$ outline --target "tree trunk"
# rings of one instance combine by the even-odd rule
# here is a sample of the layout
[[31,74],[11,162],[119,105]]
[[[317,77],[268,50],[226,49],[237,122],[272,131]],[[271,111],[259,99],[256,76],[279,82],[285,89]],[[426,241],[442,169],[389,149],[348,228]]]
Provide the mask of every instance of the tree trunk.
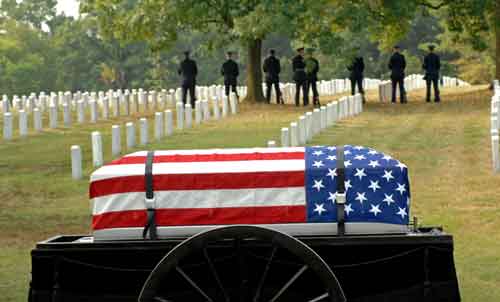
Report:
[[259,39],[248,41],[248,50],[247,73],[247,94],[244,101],[251,102],[264,102],[265,100],[262,89],[262,82],[261,59],[261,55],[262,41],[263,40]]
[[496,38],[496,79],[500,81],[500,0],[496,0],[495,20]]

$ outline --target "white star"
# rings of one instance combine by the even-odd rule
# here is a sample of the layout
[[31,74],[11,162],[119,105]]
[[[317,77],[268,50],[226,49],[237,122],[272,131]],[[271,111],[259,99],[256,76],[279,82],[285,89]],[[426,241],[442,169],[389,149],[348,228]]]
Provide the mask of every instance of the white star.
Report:
[[353,159],[358,160],[363,160],[367,158],[363,155],[358,155]]
[[349,160],[348,160],[344,162],[344,165],[346,168],[352,165],[351,161]]
[[357,197],[354,199],[357,200],[362,204],[364,201],[368,200],[365,195],[367,194],[365,192],[361,193],[357,192]]
[[370,179],[370,184],[369,188],[373,190],[373,192],[376,192],[376,190],[381,188],[378,183],[380,182],[378,181],[371,181]]
[[328,169],[329,171],[329,173],[325,176],[330,177],[331,177],[332,181],[337,175],[336,169]]
[[396,191],[400,192],[400,193],[402,196],[404,192],[406,192],[405,184],[401,184],[397,183],[398,187],[396,190]]
[[351,181],[352,180],[348,180],[344,182],[346,193],[351,187],[352,189]]
[[402,219],[405,219],[405,215],[406,216],[408,215],[405,208],[403,208],[397,207],[399,208],[399,212],[397,213],[396,214],[396,215],[400,215]]
[[362,150],[365,148],[361,146],[355,146],[354,149],[359,150],[357,151]]
[[327,158],[327,160],[333,161],[337,159],[337,157],[333,155],[329,155]]
[[336,149],[336,147],[328,147],[327,149],[330,151],[335,151]]
[[388,183],[391,179],[394,179],[394,176],[392,176],[392,171],[384,170],[384,176],[383,174],[382,178],[385,178]]
[[406,168],[408,167],[404,164],[400,162],[397,163],[399,164],[395,165],[401,169],[402,172],[405,168]]
[[329,194],[329,198],[326,200],[331,200],[332,203],[334,203],[336,199],[337,192],[334,193],[328,192]]
[[312,166],[316,168],[320,168],[320,167],[324,166],[323,162],[321,161],[314,161],[314,164]]
[[380,205],[376,205],[375,207],[372,203],[371,207],[372,208],[368,211],[374,214],[374,216],[377,216],[377,214],[382,212],[379,208]]
[[323,187],[324,189],[324,186],[322,182],[322,180],[316,181],[318,180],[314,180],[314,185],[312,187],[316,189],[317,189],[318,193]]
[[344,153],[346,155],[350,155],[352,152],[349,150],[345,150]]
[[373,155],[378,154],[378,152],[374,150],[370,150],[368,153],[369,155]]
[[393,160],[392,159],[392,157],[388,155],[385,155],[385,153],[382,159],[386,160],[387,161]]
[[347,216],[349,216],[350,212],[354,212],[353,208],[352,210],[352,206],[351,204],[347,204],[344,209],[344,212],[345,210]]
[[367,164],[373,168],[375,168],[381,165],[379,163],[376,159],[375,161],[371,161],[369,162],[371,163]]
[[315,203],[315,210],[314,208],[313,212],[317,212],[319,216],[320,215],[321,217],[322,212],[326,212],[326,209],[324,209],[324,205],[323,203],[319,204]]
[[385,194],[384,193],[385,197],[383,201],[384,202],[386,202],[389,207],[391,203],[395,203],[394,199],[393,198],[393,194],[389,195]]
[[361,181],[363,177],[368,176],[364,173],[364,169],[356,169],[356,172],[354,176],[359,177],[359,178]]
[[313,154],[313,155],[318,156],[325,154],[322,152],[324,151],[319,150],[318,151],[314,151]]

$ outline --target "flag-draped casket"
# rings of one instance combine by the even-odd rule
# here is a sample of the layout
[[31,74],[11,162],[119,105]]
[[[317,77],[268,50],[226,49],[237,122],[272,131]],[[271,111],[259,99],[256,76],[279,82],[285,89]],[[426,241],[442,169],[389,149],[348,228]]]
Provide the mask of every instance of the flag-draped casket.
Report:
[[234,224],[254,224],[263,225],[295,235],[336,235],[340,228],[339,220],[345,234],[403,233],[407,231],[410,202],[410,191],[407,166],[388,155],[370,148],[346,145],[337,147],[256,148],[240,149],[182,150],[131,153],[102,167],[91,174],[90,195],[93,206],[93,230],[95,240],[141,239],[146,225],[151,224],[152,217],[158,237],[188,236],[213,227]]

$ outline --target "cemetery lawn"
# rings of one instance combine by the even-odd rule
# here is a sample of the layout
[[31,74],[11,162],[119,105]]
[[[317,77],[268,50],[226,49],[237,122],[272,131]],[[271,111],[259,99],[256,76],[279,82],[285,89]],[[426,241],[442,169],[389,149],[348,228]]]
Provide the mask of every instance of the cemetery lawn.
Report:
[[[375,93],[369,94],[369,101],[362,115],[339,123],[316,136],[311,145],[323,144],[327,145],[350,144],[370,146],[390,154],[409,165],[412,189],[412,215],[417,215],[423,224],[442,225],[455,237],[455,257],[463,301],[497,302],[500,294],[500,176],[492,176],[490,165],[489,111],[491,94],[484,86],[453,90],[445,89],[442,104],[426,104],[423,100],[423,91],[410,93],[408,105],[379,104]],[[37,242],[58,234],[85,234],[89,232],[90,207],[87,197],[88,176],[91,171],[90,133],[97,129],[103,133],[106,162],[110,160],[110,133],[112,124],[121,124],[123,134],[126,118],[96,124],[47,131],[10,142],[0,142],[0,301],[25,301],[30,277],[30,251]],[[298,118],[305,109],[291,106],[265,105],[242,105],[240,115],[176,133],[160,142],[149,145],[148,149],[175,149],[265,146],[267,141],[273,139],[279,143],[280,129]],[[71,181],[69,147],[75,144],[82,147],[84,157],[85,181]],[[150,138],[154,138],[150,118]]]

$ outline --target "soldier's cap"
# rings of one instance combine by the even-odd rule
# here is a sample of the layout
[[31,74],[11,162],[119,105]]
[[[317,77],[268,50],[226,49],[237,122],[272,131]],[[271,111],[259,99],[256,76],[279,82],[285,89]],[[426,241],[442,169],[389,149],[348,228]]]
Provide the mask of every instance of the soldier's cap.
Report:
[[302,47],[299,47],[301,48],[297,48],[296,51],[299,52],[304,50],[306,48]]
[[227,51],[226,54],[230,56],[233,54],[233,51]]
[[430,44],[428,47],[429,50],[433,51],[435,49],[435,45]]
[[396,45],[392,48],[396,49],[400,49],[400,46],[398,45]]
[[275,49],[270,49],[269,52],[271,54],[275,54]]
[[190,55],[190,51],[188,50],[184,51],[183,54],[187,56],[188,55]]

